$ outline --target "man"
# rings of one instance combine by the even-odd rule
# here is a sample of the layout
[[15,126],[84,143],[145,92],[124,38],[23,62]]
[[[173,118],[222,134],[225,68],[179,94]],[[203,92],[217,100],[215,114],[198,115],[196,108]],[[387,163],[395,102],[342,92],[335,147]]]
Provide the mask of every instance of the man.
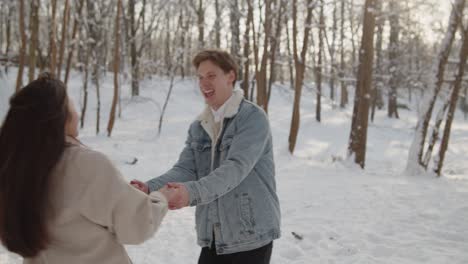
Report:
[[160,189],[174,193],[168,204],[171,209],[177,209],[187,206],[196,206],[196,226],[198,243],[202,248],[198,264],[214,263],[218,264],[227,263],[258,264],[269,263],[272,250],[272,241],[280,237],[280,208],[276,188],[271,131],[266,114],[262,109],[243,98],[242,90],[234,89],[238,67],[232,57],[224,51],[206,50],[197,54],[193,60],[198,76],[200,89],[205,99],[207,107],[189,129],[185,147],[173,168],[159,177],[144,183],[135,180],[131,183],[145,193]]

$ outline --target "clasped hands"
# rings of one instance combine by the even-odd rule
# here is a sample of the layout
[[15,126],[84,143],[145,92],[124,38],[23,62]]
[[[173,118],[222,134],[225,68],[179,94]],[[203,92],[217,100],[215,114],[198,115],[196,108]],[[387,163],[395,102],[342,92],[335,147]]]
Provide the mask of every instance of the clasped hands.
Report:
[[[189,194],[184,184],[178,183],[174,183],[172,182],[167,184],[162,188],[157,191],[163,194],[168,202],[168,206],[170,210],[174,210],[179,209],[185,207],[189,205]],[[132,180],[130,183],[132,186],[145,193],[149,195],[149,190],[148,185],[144,183],[137,180]]]

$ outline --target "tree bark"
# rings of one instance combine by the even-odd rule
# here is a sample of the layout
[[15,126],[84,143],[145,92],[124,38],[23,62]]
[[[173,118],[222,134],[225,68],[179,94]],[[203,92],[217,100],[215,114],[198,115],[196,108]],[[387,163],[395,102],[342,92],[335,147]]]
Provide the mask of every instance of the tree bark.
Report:
[[421,114],[418,120],[414,137],[408,153],[408,159],[406,169],[407,173],[412,174],[417,174],[424,170],[423,154],[428,127],[432,116],[432,112],[438,95],[441,89],[443,82],[445,70],[445,66],[447,63],[451,48],[460,20],[463,11],[465,6],[465,0],[457,0],[453,5],[448,24],[448,28],[441,46],[435,59],[434,59],[432,71],[429,82],[430,86],[423,99],[421,106]]
[[325,25],[324,16],[324,1],[320,0],[320,7],[319,30],[319,47],[317,64],[316,69],[317,94],[316,97],[316,120],[317,122],[321,122],[321,106],[322,86],[322,73],[323,69],[322,64],[323,57],[322,55],[324,48],[324,44],[323,37]]
[[63,17],[62,31],[61,40],[60,46],[58,63],[57,68],[57,78],[59,79],[61,78],[61,74],[63,59],[64,54],[65,50],[66,34],[68,30],[68,25],[70,17],[69,2],[69,0],[65,0],[65,5]]
[[39,14],[40,0],[31,0],[30,21],[30,32],[31,36],[29,48],[29,66],[28,73],[29,83],[35,79],[36,60],[37,56],[36,55],[39,38],[38,39],[39,27]]
[[354,156],[354,161],[362,168],[366,167],[365,166],[368,120],[370,93],[372,82],[373,52],[374,37],[375,17],[374,11],[375,5],[375,0],[366,0],[364,7],[364,23],[360,49],[359,54],[359,62],[356,88],[352,121],[349,145],[349,156]]
[[400,75],[399,72],[398,57],[399,33],[400,29],[399,20],[399,12],[398,3],[394,0],[389,1],[390,19],[390,27],[389,52],[389,69],[388,71],[391,75],[389,83],[390,91],[389,89],[388,104],[388,117],[390,118],[394,117],[399,118],[397,106],[397,89],[399,82]]
[[67,84],[68,83],[69,75],[71,67],[71,63],[73,56],[74,51],[77,47],[77,41],[76,36],[78,29],[79,25],[79,21],[78,19],[81,15],[84,2],[84,0],[81,0],[77,3],[79,3],[77,14],[75,14],[75,18],[73,26],[71,40],[72,38],[71,44],[71,48],[69,48],[68,56],[67,59],[65,75],[64,79],[64,83]]
[[118,0],[117,7],[117,12],[115,22],[115,35],[114,58],[113,68],[114,72],[114,93],[111,108],[109,120],[107,129],[108,137],[111,137],[112,131],[114,126],[117,103],[119,96],[119,87],[118,80],[120,64],[120,26],[121,4],[122,0]]
[[19,27],[21,39],[21,44],[19,52],[19,63],[17,79],[16,84],[16,91],[19,91],[22,86],[23,73],[25,61],[26,51],[26,35],[24,18],[25,18],[24,14],[25,14],[24,10],[25,8],[24,4],[24,0],[19,0],[19,18],[18,16],[19,22]]
[[304,28],[304,34],[303,45],[302,50],[300,55],[298,55],[297,38],[298,34],[297,21],[297,0],[293,0],[292,4],[293,12],[292,18],[293,20],[293,49],[295,65],[295,86],[294,101],[292,119],[289,138],[289,149],[290,153],[293,153],[296,145],[298,130],[299,132],[300,118],[300,102],[306,62],[306,57],[308,46],[311,19],[313,6],[312,5],[312,0],[307,0],[306,5],[307,13]]
[[56,0],[51,0],[52,10],[51,20],[50,31],[49,50],[50,54],[49,69],[51,75],[55,75],[57,60],[57,56],[56,58],[57,53],[56,49]]
[[451,96],[450,103],[445,124],[444,131],[438,156],[436,160],[436,167],[434,171],[439,177],[441,174],[446,152],[447,151],[450,137],[451,128],[455,114],[455,112],[462,84],[462,80],[465,72],[466,63],[468,56],[468,29],[465,28],[463,31],[463,43],[460,51],[459,58],[459,65],[458,70],[454,84],[454,87]]

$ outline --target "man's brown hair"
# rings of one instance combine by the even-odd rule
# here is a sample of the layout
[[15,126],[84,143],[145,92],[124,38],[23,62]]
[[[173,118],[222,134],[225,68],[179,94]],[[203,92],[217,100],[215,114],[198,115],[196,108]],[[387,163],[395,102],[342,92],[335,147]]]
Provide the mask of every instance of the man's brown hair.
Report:
[[195,55],[192,62],[194,67],[197,69],[201,63],[208,60],[210,61],[222,69],[225,73],[229,73],[231,70],[234,71],[235,77],[234,76],[233,86],[234,86],[237,78],[238,72],[238,66],[236,62],[232,56],[228,52],[220,50],[210,49],[201,51]]

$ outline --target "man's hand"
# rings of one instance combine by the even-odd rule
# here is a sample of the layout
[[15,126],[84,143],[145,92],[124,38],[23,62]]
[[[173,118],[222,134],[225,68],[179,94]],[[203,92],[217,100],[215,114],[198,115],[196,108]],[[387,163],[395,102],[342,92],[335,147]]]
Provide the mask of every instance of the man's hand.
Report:
[[169,183],[164,187],[159,190],[159,191],[166,195],[167,194],[169,209],[174,210],[179,209],[185,207],[189,205],[189,194],[184,184],[178,183]]
[[130,183],[131,185],[137,189],[138,189],[146,194],[149,194],[149,189],[148,185],[140,181],[136,180],[132,180]]

